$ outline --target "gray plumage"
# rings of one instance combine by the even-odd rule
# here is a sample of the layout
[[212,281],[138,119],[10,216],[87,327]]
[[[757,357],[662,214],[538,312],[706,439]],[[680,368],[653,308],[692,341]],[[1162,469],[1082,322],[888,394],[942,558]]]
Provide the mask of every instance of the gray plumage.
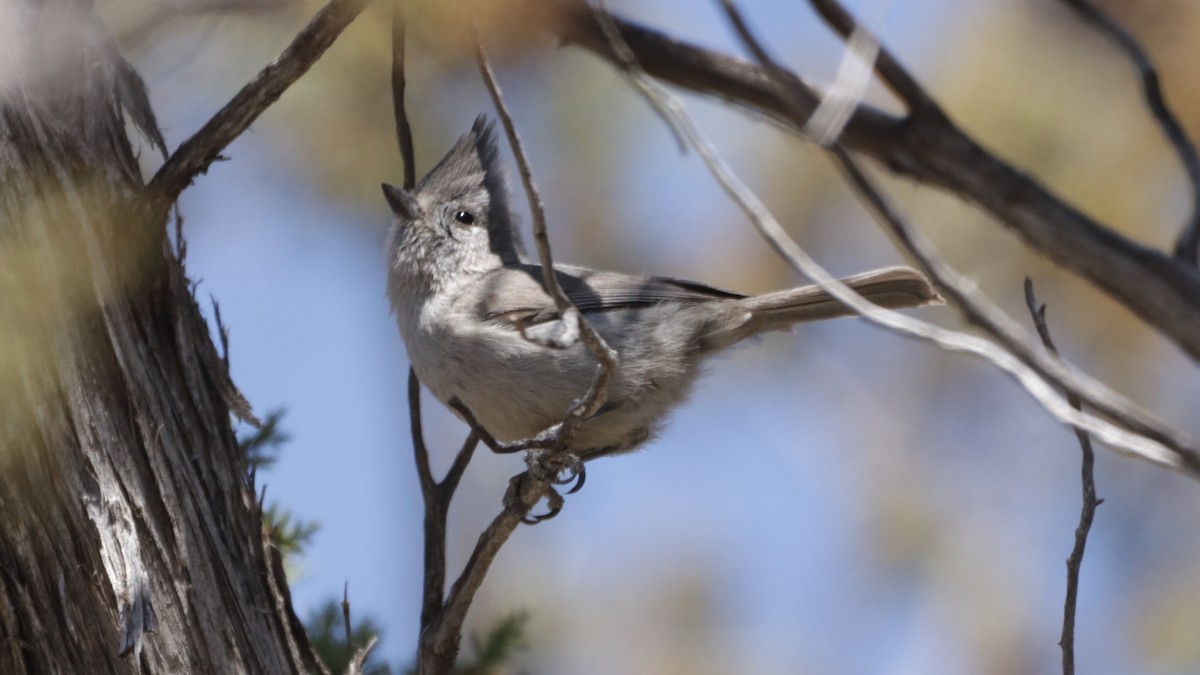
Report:
[[[419,377],[443,404],[457,397],[493,437],[506,442],[531,437],[562,420],[572,401],[585,394],[597,363],[582,341],[560,350],[541,344],[560,329],[553,299],[543,289],[541,267],[526,261],[508,204],[507,187],[492,126],[482,116],[411,193],[386,184],[383,191],[396,217],[388,242],[388,294],[412,364]],[[583,457],[631,450],[657,432],[665,416],[686,397],[706,357],[765,331],[787,329],[796,323],[851,314],[841,303],[814,285],[749,297],[692,281],[600,271],[567,265],[555,265],[559,285],[620,357],[620,367],[601,413],[583,425],[571,448]],[[895,267],[865,273],[842,280],[875,303],[891,308],[913,307],[941,301],[929,282],[914,269]]]

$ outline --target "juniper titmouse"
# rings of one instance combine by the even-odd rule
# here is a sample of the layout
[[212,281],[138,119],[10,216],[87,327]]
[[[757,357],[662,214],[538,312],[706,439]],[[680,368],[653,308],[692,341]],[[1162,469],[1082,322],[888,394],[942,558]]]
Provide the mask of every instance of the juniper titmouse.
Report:
[[[571,404],[588,390],[597,360],[582,342],[555,349],[541,340],[561,328],[553,299],[543,289],[541,267],[526,261],[508,202],[507,185],[492,126],[482,116],[410,193],[385,183],[382,189],[396,217],[388,241],[388,294],[414,370],[443,404],[459,399],[484,429],[501,442],[529,438],[562,421]],[[592,270],[556,264],[557,280],[574,304],[619,355],[619,368],[600,413],[583,424],[569,449],[582,458],[631,450],[656,433],[667,413],[687,396],[705,358],[763,331],[790,328],[794,323],[850,315],[845,306],[815,285],[750,297],[691,281]],[[872,271],[842,280],[875,303],[890,308],[914,307],[938,301],[937,293],[919,271],[899,267]]]

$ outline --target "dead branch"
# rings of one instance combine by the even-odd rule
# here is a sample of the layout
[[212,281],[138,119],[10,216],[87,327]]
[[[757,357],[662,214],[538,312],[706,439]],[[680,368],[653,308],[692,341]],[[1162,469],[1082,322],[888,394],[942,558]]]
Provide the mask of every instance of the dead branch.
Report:
[[[662,107],[673,112],[677,123],[726,193],[730,195],[773,248],[799,272],[815,282],[864,317],[894,331],[935,342],[942,348],[979,355],[1010,374],[1061,422],[1085,427],[1107,442],[1138,457],[1195,475],[1200,442],[1173,428],[1101,384],[1063,365],[1058,359],[1049,359],[1029,349],[1010,319],[973,290],[969,283],[943,263],[930,244],[910,227],[844,151],[835,146],[835,154],[859,194],[936,281],[951,294],[951,298],[970,317],[1003,342],[1005,350],[988,341],[928,324],[908,316],[878,308],[838,282],[792,241],[764,205],[729,169],[690,119],[681,101],[660,90],[650,89],[663,99]],[[1072,408],[1043,380],[1042,370],[1070,380],[1075,390],[1107,404],[1123,423],[1132,423],[1139,431],[1135,434]],[[735,8],[728,2],[724,3],[747,46],[763,60],[766,72],[782,72],[748,31]],[[1038,363],[1036,373],[1027,363]],[[782,80],[777,86],[784,88],[789,84]]]
[[[1080,212],[1023,172],[994,155],[958,128],[886,49],[880,49],[878,65],[885,82],[907,102],[910,113],[900,118],[861,104],[848,121],[842,141],[847,148],[876,159],[896,173],[959,194],[984,209],[1038,251],[1097,286],[1169,338],[1194,358],[1200,358],[1200,273],[1163,252],[1129,239]],[[690,44],[616,16],[611,18],[644,71],[660,80],[750,109],[799,132],[821,101],[821,94],[793,73],[787,73],[788,87],[797,90],[802,103],[795,109],[782,98],[766,69],[743,59]],[[528,0],[532,17],[563,42],[579,46],[619,66],[619,60],[591,9],[581,4],[551,0]],[[854,20],[834,3],[818,2],[817,7],[840,34],[849,35],[854,29]],[[546,20],[548,6],[555,18]]]
[[406,191],[410,191],[415,187],[416,177],[412,131],[405,107],[405,95],[407,82],[405,65],[406,39],[405,14],[405,0],[393,0],[391,83],[396,131],[399,149],[404,165],[404,179],[403,186]]
[[[980,327],[1045,380],[1084,400],[1114,423],[1171,449],[1178,455],[1168,463],[1196,475],[1200,471],[1200,441],[1177,429],[1059,358],[1055,352],[1047,357],[1032,349],[1018,324],[976,290],[970,282],[948,266],[934,248],[899,212],[870,180],[845,149],[835,145],[832,151],[851,184],[903,247],[937,283],[970,322]],[[729,0],[722,0],[739,35],[781,89],[789,87],[784,70],[773,61],[752,35]],[[914,92],[912,79],[881,49],[877,70],[900,94],[913,100],[913,105],[929,106],[933,104]],[[813,0],[825,17],[842,33],[852,30],[844,11],[836,0]],[[801,95],[795,91],[780,94],[786,101],[798,101]],[[1155,457],[1136,452],[1139,456],[1156,461]]]
[[1192,195],[1192,209],[1176,241],[1174,251],[1175,257],[1193,266],[1197,266],[1197,258],[1200,247],[1200,155],[1167,104],[1161,88],[1158,72],[1150,58],[1128,31],[1088,0],[1062,0],[1108,35],[1120,46],[1138,73],[1146,105],[1185,169]]
[[150,182],[146,189],[152,209],[165,211],[197,175],[206,171],[211,163],[218,159],[220,152],[242,133],[302,75],[319,59],[333,42],[366,5],[369,0],[330,0],[281,54],[238,92],[226,105],[169,157]]
[[[1074,644],[1075,620],[1080,571],[1088,537],[1097,508],[1104,500],[1097,497],[1094,476],[1094,452],[1090,437],[1084,429],[1076,428],[1075,433],[1081,448],[1082,456],[1081,468],[1082,502],[1079,524],[1076,529],[1073,549],[1067,560],[1067,584],[1062,627],[1059,644],[1062,650],[1064,675],[1075,675]],[[1038,333],[1047,351],[1054,354],[1059,353],[1051,338],[1046,318],[1046,306],[1038,304],[1034,295],[1032,279],[1025,278],[1025,292],[1026,302]],[[1082,403],[1078,397],[1068,393],[1068,401],[1073,408],[1082,411]]]

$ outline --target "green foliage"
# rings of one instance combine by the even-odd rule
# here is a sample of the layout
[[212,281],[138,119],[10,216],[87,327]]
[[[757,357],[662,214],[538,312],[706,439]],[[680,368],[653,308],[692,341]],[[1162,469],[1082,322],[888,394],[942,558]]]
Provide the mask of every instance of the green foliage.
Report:
[[[345,673],[354,655],[379,633],[377,625],[371,617],[353,618],[350,640],[346,640],[345,625],[340,602],[336,600],[331,600],[311,614],[305,623],[313,647],[331,673]],[[392,669],[384,662],[375,661],[372,653],[365,661],[361,672],[365,675],[391,675]]]
[[238,442],[239,446],[247,458],[249,467],[253,471],[264,468],[270,468],[277,460],[282,445],[291,439],[281,428],[281,422],[285,412],[281,409],[269,412],[261,427],[239,437]]
[[[301,554],[319,528],[319,522],[301,520],[275,502],[270,502],[264,509],[263,517],[268,525],[272,541],[282,554],[288,566]],[[267,415],[261,429],[256,429],[239,437],[238,444],[247,459],[250,471],[255,474],[258,469],[271,467],[278,459],[283,444],[289,440],[289,436],[282,429],[283,410],[274,410]]]
[[[525,611],[516,611],[500,619],[482,639],[478,634],[472,634],[469,640],[473,654],[470,661],[457,665],[453,671],[454,675],[504,675],[515,672],[508,663],[516,654],[528,646],[526,633],[529,616]],[[414,666],[404,669],[404,675],[416,675],[417,671]]]
[[[347,643],[340,601],[330,600],[310,615],[305,625],[314,649],[332,673],[345,673],[354,655],[379,633],[376,622],[368,617],[353,621],[351,638]],[[283,556],[287,567],[306,548],[319,528],[318,523],[297,518],[289,511],[275,501],[265,506],[263,517],[269,528],[271,539]],[[246,456],[250,472],[254,473],[261,468],[269,468],[277,461],[283,445],[290,438],[282,429],[283,410],[274,410],[267,415],[261,427],[239,437],[239,446]],[[366,675],[391,675],[392,669],[385,663],[374,663],[369,655],[360,671]]]
[[271,541],[280,551],[286,562],[292,557],[302,553],[320,527],[319,523],[295,518],[292,513],[281,507],[278,503],[272,502],[266,507],[263,516],[269,527]]
[[[347,642],[341,602],[333,598],[309,615],[305,625],[313,647],[331,673],[346,673],[353,656],[380,632],[376,621],[369,616],[352,618],[351,635]],[[507,663],[527,646],[526,633],[529,618],[526,612],[515,612],[501,618],[485,635],[472,634],[469,639],[471,657],[455,668],[456,675],[502,675],[515,672]],[[263,516],[270,529],[271,540],[283,555],[286,565],[302,553],[320,527],[318,523],[299,519],[275,501],[265,506]],[[274,410],[267,415],[261,429],[255,429],[239,436],[238,445],[245,454],[252,474],[261,468],[269,468],[277,461],[283,445],[290,438],[282,429],[283,410]],[[389,665],[368,655],[361,671],[366,675],[390,675],[393,671]],[[416,673],[415,669],[406,669],[404,673]]]
[[462,675],[500,675],[511,671],[506,663],[527,646],[526,633],[529,616],[525,611],[516,611],[500,619],[482,639],[478,634],[471,634],[470,642],[474,655],[474,663],[461,666],[456,669]]

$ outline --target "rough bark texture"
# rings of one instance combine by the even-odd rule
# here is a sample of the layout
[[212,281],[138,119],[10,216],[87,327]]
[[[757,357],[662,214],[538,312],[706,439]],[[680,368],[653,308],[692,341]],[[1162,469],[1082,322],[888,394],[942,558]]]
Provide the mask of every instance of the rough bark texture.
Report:
[[142,178],[125,130],[125,113],[155,142],[154,121],[139,80],[115,50],[86,1],[50,0],[19,3],[4,0],[4,19],[16,23],[17,44],[0,45],[13,66],[0,79],[0,673],[277,673],[322,671],[291,608],[278,556],[266,542],[254,492],[231,427],[230,407],[245,412],[191,294],[180,259],[169,242],[161,209],[146,209]]

